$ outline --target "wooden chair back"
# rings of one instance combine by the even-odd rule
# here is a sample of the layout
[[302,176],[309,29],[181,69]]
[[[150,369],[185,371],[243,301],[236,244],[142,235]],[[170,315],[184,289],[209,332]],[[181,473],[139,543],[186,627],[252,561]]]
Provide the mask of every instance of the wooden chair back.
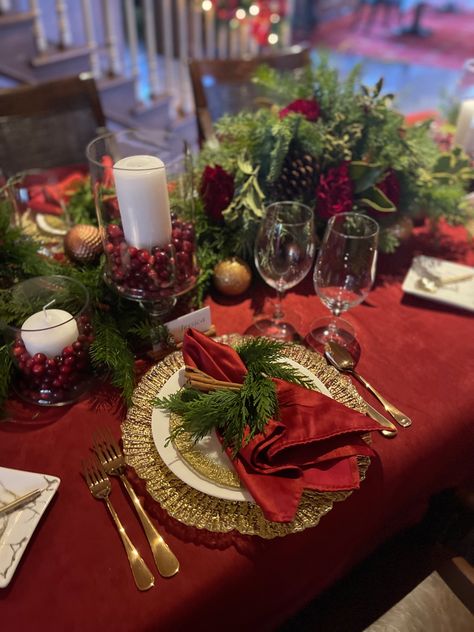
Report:
[[260,65],[266,65],[281,71],[290,71],[305,67],[311,63],[309,47],[295,46],[290,49],[273,54],[241,59],[213,59],[191,60],[189,66],[194,98],[199,137],[200,143],[213,137],[213,122],[225,114],[233,114],[243,109],[254,109],[261,92],[251,81],[252,76]]
[[105,128],[105,119],[94,79],[89,75],[81,75],[33,85],[28,85],[6,90],[0,90],[0,172],[7,177],[24,170],[33,168],[42,169],[66,165],[82,164],[86,163],[85,153],[87,144]]

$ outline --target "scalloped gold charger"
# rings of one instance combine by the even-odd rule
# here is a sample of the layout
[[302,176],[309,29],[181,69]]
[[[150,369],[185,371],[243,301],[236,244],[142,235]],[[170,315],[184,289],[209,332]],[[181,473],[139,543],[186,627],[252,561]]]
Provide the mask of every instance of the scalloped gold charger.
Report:
[[[174,518],[187,525],[215,532],[228,532],[234,530],[247,535],[256,535],[268,539],[298,532],[318,524],[320,519],[331,510],[334,502],[343,501],[351,495],[351,491],[323,493],[306,490],[303,494],[294,520],[289,523],[275,523],[265,519],[259,506],[252,502],[226,500],[208,495],[189,486],[172,473],[160,456],[154,443],[151,421],[153,410],[152,401],[158,392],[174,373],[183,366],[182,354],[175,352],[150,369],[141,380],[135,391],[132,405],[122,426],[123,447],[127,462],[145,482],[148,493]],[[334,399],[360,412],[365,412],[365,404],[349,380],[327,365],[322,357],[298,345],[291,345],[285,355],[305,367],[324,384]],[[363,481],[370,461],[367,457],[359,457],[360,476]],[[221,336],[218,340],[227,344],[236,344],[242,340],[241,335]]]

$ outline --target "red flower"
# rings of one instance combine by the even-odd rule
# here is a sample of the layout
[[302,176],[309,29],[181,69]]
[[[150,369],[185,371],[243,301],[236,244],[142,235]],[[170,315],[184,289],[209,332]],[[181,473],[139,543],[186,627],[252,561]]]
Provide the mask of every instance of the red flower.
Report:
[[392,169],[390,169],[386,172],[384,180],[377,184],[377,186],[386,196],[393,204],[396,207],[398,207],[400,200],[400,184],[396,172]]
[[218,222],[223,220],[222,211],[226,209],[232,200],[234,193],[234,178],[219,165],[212,167],[207,165],[204,170],[201,181],[200,192],[206,212],[214,221]]
[[281,110],[280,109],[279,116],[281,120],[291,113],[297,113],[302,115],[309,121],[316,121],[320,115],[320,107],[318,102],[314,99],[297,99]]
[[338,166],[329,169],[325,174],[321,174],[316,191],[316,213],[320,218],[327,219],[334,215],[344,212],[352,211],[354,191],[354,185],[349,175],[349,162],[344,162]]

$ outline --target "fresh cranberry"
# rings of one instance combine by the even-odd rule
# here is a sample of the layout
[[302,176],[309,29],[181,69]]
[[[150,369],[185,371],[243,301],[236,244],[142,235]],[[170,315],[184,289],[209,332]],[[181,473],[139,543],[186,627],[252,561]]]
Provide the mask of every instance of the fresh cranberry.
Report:
[[121,228],[118,225],[110,224],[107,229],[109,236],[113,239],[119,239],[123,237],[123,232]]

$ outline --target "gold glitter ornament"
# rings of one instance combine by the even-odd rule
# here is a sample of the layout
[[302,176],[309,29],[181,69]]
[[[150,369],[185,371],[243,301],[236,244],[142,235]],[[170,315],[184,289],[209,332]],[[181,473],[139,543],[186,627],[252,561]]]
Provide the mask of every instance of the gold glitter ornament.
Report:
[[217,264],[214,270],[213,283],[217,290],[226,295],[231,296],[236,296],[246,291],[251,283],[252,277],[252,273],[250,268],[247,263],[236,257],[226,259]]
[[84,264],[92,263],[99,257],[103,250],[101,238],[99,229],[91,225],[83,224],[78,224],[70,229],[64,237],[64,250],[69,259],[77,263]]

